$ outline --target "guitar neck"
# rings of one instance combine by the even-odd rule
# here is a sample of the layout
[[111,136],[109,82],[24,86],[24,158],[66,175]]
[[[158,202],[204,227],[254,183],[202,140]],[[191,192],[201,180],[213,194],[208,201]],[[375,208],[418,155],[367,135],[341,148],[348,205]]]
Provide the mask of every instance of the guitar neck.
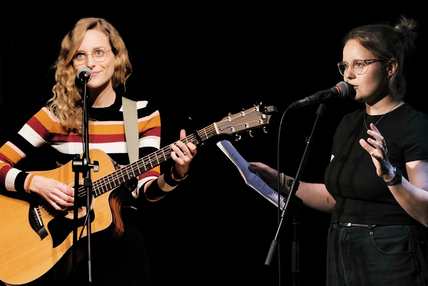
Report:
[[[150,170],[171,158],[171,147],[168,145],[128,165],[93,182],[93,193],[95,197],[97,197],[144,173]],[[181,141],[186,144],[190,142],[196,145],[198,145],[208,139],[218,134],[215,122],[207,127],[197,131],[197,134],[194,133],[180,140]],[[79,197],[85,196],[85,190],[82,188],[79,189]]]

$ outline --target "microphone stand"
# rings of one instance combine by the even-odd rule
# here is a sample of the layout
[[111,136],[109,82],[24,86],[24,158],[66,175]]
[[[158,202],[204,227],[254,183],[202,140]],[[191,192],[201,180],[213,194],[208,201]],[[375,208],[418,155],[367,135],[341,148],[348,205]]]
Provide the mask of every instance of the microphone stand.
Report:
[[282,212],[275,237],[271,244],[267,257],[264,264],[269,266],[278,247],[280,233],[284,220],[288,219],[292,207],[294,204],[295,208],[293,211],[293,220],[294,232],[292,246],[292,261],[293,285],[300,285],[299,265],[299,242],[298,235],[299,237],[300,214],[299,209],[300,211],[299,199],[295,195],[298,188],[301,177],[306,164],[313,141],[315,131],[319,121],[320,117],[322,117],[325,111],[325,104],[320,104],[316,112],[316,119],[310,135],[306,140],[306,147],[294,180],[290,188],[290,191],[286,200],[284,208]]
[[89,132],[88,123],[87,88],[87,83],[90,79],[88,76],[84,75],[81,79],[83,86],[83,96],[82,119],[82,141],[83,151],[82,158],[76,157],[73,161],[72,168],[75,175],[75,184],[74,186],[75,192],[74,196],[75,200],[73,209],[74,213],[73,245],[74,246],[72,260],[73,273],[75,285],[77,285],[76,273],[77,265],[77,250],[79,219],[78,212],[79,214],[79,175],[82,174],[83,180],[83,186],[85,190],[86,198],[86,211],[85,222],[82,229],[81,235],[86,225],[87,231],[88,281],[92,284],[92,268],[91,245],[91,224],[92,220],[91,215],[92,190],[91,169],[98,172],[98,162],[95,161],[92,165],[89,155]]

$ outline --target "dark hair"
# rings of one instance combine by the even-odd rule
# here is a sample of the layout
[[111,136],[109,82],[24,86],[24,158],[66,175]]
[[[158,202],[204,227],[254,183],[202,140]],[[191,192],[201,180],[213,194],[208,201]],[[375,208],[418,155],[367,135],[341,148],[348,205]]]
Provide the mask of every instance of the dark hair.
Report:
[[417,35],[416,31],[417,23],[415,20],[401,16],[397,25],[393,26],[386,24],[377,24],[364,26],[353,29],[344,37],[343,44],[345,45],[348,41],[353,39],[358,41],[362,46],[373,53],[376,58],[390,59],[395,58],[399,64],[396,72],[389,80],[389,86],[392,94],[399,98],[404,97],[406,90],[406,82],[404,74],[404,70],[406,59],[415,46],[415,40]]

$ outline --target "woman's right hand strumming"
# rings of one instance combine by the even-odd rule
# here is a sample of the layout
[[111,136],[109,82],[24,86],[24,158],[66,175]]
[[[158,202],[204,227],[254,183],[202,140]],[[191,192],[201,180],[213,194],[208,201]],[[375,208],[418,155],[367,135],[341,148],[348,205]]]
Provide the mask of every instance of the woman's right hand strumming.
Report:
[[62,211],[74,205],[74,190],[73,188],[53,179],[48,178],[41,176],[36,175],[32,180],[30,186],[30,190],[34,193],[38,194],[42,198],[48,202],[53,208],[57,210]]

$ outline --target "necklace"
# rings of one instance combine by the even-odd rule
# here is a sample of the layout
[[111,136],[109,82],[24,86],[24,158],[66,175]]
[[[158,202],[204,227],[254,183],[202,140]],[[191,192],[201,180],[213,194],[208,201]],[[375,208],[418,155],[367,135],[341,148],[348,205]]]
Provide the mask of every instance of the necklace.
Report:
[[[382,120],[385,115],[389,113],[399,105],[402,101],[400,100],[397,104],[392,107],[389,111],[381,116],[374,124],[375,126]],[[364,120],[364,124],[367,130],[369,130],[369,128],[368,128],[366,123],[366,119],[367,111],[364,115],[363,120]]]

